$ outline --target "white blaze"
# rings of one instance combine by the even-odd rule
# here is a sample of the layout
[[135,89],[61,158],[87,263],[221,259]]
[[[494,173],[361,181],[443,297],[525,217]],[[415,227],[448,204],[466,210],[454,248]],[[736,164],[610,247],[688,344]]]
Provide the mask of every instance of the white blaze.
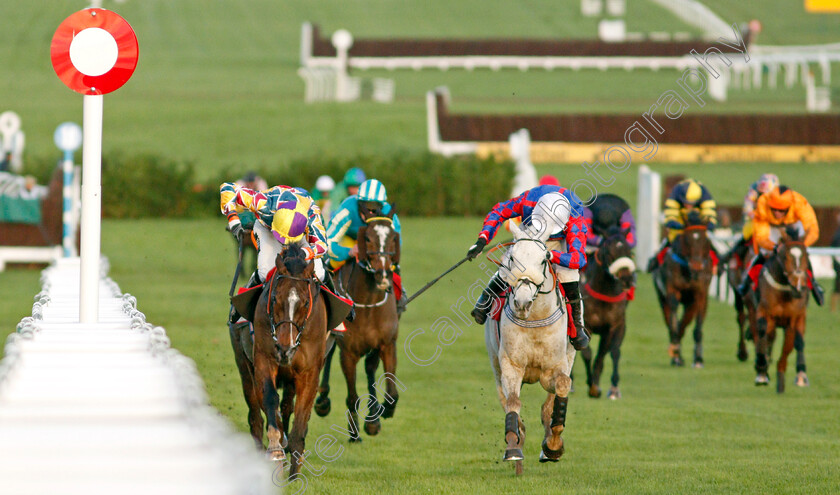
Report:
[[[295,288],[291,288],[289,293],[287,297],[289,320],[294,321],[294,310],[300,299]],[[292,337],[292,332],[290,327],[290,346],[294,346],[294,340]]]

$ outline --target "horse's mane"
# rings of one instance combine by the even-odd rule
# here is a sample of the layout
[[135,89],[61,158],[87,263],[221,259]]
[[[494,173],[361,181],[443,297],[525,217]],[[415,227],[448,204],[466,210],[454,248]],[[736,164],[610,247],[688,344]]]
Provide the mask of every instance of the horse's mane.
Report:
[[307,266],[306,254],[303,249],[303,247],[299,242],[288,246],[284,252],[282,259],[285,267],[291,276],[299,276]]
[[687,226],[705,225],[699,212],[695,211],[690,211],[687,218]]
[[794,226],[788,225],[785,230],[787,235],[787,236],[790,240],[795,242],[800,241],[800,232],[798,228]]

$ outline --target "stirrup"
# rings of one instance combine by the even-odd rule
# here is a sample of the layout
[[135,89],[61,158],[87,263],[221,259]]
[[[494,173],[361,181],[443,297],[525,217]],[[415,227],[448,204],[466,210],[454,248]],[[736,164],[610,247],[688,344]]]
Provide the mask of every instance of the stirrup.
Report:
[[584,329],[579,329],[577,335],[573,338],[569,338],[574,348],[579,351],[584,349],[588,347],[590,340],[589,336]]

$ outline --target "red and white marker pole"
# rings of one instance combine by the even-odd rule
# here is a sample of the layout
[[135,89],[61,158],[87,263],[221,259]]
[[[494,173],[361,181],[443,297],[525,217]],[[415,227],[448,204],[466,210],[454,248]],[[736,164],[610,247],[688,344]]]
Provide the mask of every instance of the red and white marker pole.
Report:
[[89,8],[72,14],[60,24],[52,39],[51,56],[53,66],[59,78],[71,89],[84,95],[83,110],[83,174],[81,190],[81,226],[80,323],[98,323],[99,280],[101,241],[101,160],[103,117],[103,95],[119,88],[130,78],[136,67],[139,51],[136,36],[132,28],[122,17],[105,9]]

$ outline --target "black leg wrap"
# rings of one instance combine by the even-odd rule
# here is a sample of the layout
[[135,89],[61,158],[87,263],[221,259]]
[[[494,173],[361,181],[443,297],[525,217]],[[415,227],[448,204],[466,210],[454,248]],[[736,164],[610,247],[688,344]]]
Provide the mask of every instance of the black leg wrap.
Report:
[[519,418],[518,413],[514,412],[510,412],[506,414],[505,421],[505,438],[507,435],[507,433],[515,433],[517,436],[517,442],[521,441],[520,440],[519,431]]
[[565,421],[567,409],[568,397],[563,397],[563,398],[555,396],[554,401],[552,414],[551,419],[551,427],[553,428],[557,426],[565,426]]

